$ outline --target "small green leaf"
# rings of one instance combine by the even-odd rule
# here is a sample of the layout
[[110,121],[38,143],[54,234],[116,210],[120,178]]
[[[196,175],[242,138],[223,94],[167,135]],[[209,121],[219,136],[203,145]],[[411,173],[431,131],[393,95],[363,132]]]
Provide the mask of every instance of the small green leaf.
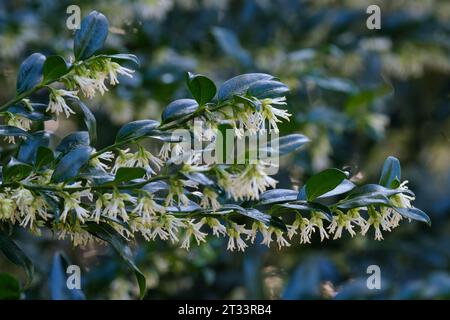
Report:
[[202,106],[213,99],[215,95],[217,90],[214,82],[205,76],[201,75],[195,75],[191,73],[187,73],[186,81],[189,89],[194,98],[198,103],[198,104]]
[[0,276],[0,300],[16,300],[20,299],[21,292],[20,287],[20,285],[17,279],[10,275],[5,273],[1,273]]
[[52,56],[47,57],[43,66],[43,81],[47,83],[52,81],[57,80],[63,76],[68,72],[68,67],[66,62],[63,57],[56,55]]
[[305,186],[306,198],[308,201],[312,201],[318,197],[336,188],[347,176],[343,171],[337,169],[331,168],[333,169],[327,169],[313,176],[306,182]]
[[385,161],[383,167],[379,183],[381,185],[388,188],[392,188],[395,181],[400,181],[401,179],[401,168],[399,160],[395,157],[389,156]]
[[55,169],[51,178],[51,181],[58,183],[61,182],[65,182],[79,175],[80,170],[89,160],[91,153],[93,149],[88,146],[78,146],[73,149],[69,152],[60,160]]
[[30,285],[33,278],[34,272],[34,267],[32,263],[22,250],[19,248],[9,235],[0,230],[0,249],[6,257],[13,263],[23,268],[27,276],[27,281],[26,286]]
[[186,116],[190,116],[193,113],[198,109],[199,105],[195,100],[191,99],[179,99],[174,101],[167,105],[163,111],[161,118],[163,124],[178,120],[179,121],[183,120]]
[[87,229],[90,233],[99,238],[111,244],[115,250],[127,264],[134,272],[140,289],[140,298],[143,299],[146,293],[146,281],[145,277],[136,265],[133,260],[132,253],[125,240],[113,227],[105,223],[88,223]]
[[113,61],[128,61],[132,62],[137,65],[139,65],[139,60],[136,55],[130,54],[109,54],[105,55],[99,55],[95,57],[102,58],[108,58],[112,60]]
[[3,169],[2,176],[3,174],[3,181],[8,182],[15,181],[19,181],[25,178],[30,174],[32,170],[32,166],[28,164],[21,162],[16,159],[12,157],[11,156],[11,160],[9,162]]
[[130,122],[121,127],[119,131],[116,136],[116,143],[119,142],[132,139],[137,139],[142,137],[147,136],[154,132],[159,125],[159,122],[154,120],[138,120],[136,121]]
[[46,58],[43,54],[39,53],[33,53],[23,61],[19,69],[16,88],[17,94],[20,94],[32,89],[40,83],[42,79],[43,66]]
[[93,11],[81,21],[81,25],[79,29],[75,32],[74,43],[74,51],[76,60],[82,60],[86,59],[90,57],[97,51],[102,48],[108,34],[109,24],[107,18],[102,14],[96,11]]

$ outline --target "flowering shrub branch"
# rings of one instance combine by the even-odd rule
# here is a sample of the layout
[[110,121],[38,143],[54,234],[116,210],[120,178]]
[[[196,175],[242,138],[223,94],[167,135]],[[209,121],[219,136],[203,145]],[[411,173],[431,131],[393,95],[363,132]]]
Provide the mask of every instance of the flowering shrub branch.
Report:
[[[134,70],[124,67],[124,63],[138,63],[137,57],[129,54],[104,55],[95,53],[102,47],[108,33],[108,20],[95,10],[85,18],[75,35],[74,60],[69,62],[59,56],[46,57],[39,53],[33,54],[22,63],[18,76],[16,97],[0,107],[6,123],[0,126],[0,134],[17,147],[15,153],[3,167],[0,189],[0,221],[2,225],[0,247],[11,259],[33,273],[29,261],[6,233],[8,226],[17,225],[39,235],[44,227],[52,230],[59,239],[69,238],[75,246],[97,242],[109,242],[135,271],[143,295],[145,291],[145,280],[129,255],[126,243],[139,235],[148,241],[167,240],[188,250],[193,243],[200,245],[210,236],[228,238],[227,250],[244,251],[249,244],[259,242],[270,247],[274,241],[279,248],[291,246],[292,241],[311,243],[313,233],[318,232],[321,240],[340,238],[345,230],[353,237],[357,232],[365,236],[372,228],[376,240],[383,239],[382,231],[390,231],[406,218],[430,223],[427,215],[411,205],[414,195],[401,180],[400,165],[397,159],[390,157],[385,162],[379,184],[355,185],[348,173],[337,169],[328,169],[310,178],[300,190],[276,189],[277,182],[268,171],[274,164],[262,160],[239,163],[204,163],[203,154],[217,145],[218,135],[223,129],[230,128],[238,139],[263,132],[279,134],[278,124],[292,116],[285,109],[288,87],[273,76],[261,73],[245,74],[230,79],[217,89],[213,81],[202,75],[188,74],[186,83],[194,99],[179,99],[169,104],[162,113],[161,120],[138,120],[124,125],[117,133],[115,143],[100,150],[95,150],[96,130],[95,117],[81,99],[105,94],[111,86],[119,84],[120,76],[133,77]],[[88,130],[74,132],[63,138],[55,149],[50,148],[50,132],[33,130],[32,123],[41,123],[62,116],[68,117],[77,112],[82,113]],[[294,134],[277,138],[278,156],[300,149],[308,140],[304,135]],[[29,96],[39,90],[48,90],[48,104],[33,103]],[[143,144],[145,139],[160,141],[160,152],[153,154]],[[202,146],[199,150],[186,147],[186,140],[198,142]],[[177,135],[177,129],[185,129],[190,134],[188,138]]]

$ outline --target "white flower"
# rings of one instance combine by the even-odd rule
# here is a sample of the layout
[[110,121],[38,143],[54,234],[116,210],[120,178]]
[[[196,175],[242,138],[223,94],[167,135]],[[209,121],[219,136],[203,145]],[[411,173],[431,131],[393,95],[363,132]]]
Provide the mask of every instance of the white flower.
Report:
[[21,187],[15,191],[11,198],[15,201],[20,213],[19,214],[21,221],[20,225],[26,228],[28,224],[30,228],[33,228],[38,215],[44,220],[47,220],[51,215],[47,213],[47,206],[45,202],[42,198],[34,196],[30,190]]
[[204,224],[207,224],[212,230],[213,231],[213,235],[218,237],[227,235],[226,234],[226,228],[223,224],[222,225],[218,219],[210,217],[205,217],[200,221]]
[[171,145],[172,144],[167,142],[165,143],[164,143],[160,150],[159,154],[158,155],[161,160],[168,160],[170,157]]
[[[168,195],[166,196],[165,205],[168,206],[172,206],[176,204],[186,207],[190,204],[190,199],[186,196],[184,187],[191,187],[196,188],[197,186],[195,182],[186,180],[171,180],[169,191]],[[175,196],[177,199],[176,203],[175,201]]]
[[280,249],[284,246],[286,247],[290,247],[290,245],[288,241],[284,238],[283,231],[282,231],[279,229],[274,229],[274,230],[276,237],[277,241],[276,239],[279,249]]
[[78,192],[70,194],[65,192],[60,194],[64,197],[64,209],[62,213],[61,212],[60,220],[64,222],[66,220],[68,213],[72,212],[72,210],[75,211],[78,220],[80,220],[83,224],[85,221],[85,219],[89,217],[89,211],[82,207],[81,207],[80,203],[80,199],[81,195]]
[[269,187],[275,188],[277,181],[268,175],[265,171],[263,165],[260,164],[248,165],[245,170],[239,174],[232,176],[232,187],[228,190],[232,196],[236,200],[244,200],[248,199],[255,200],[259,199],[259,194],[265,191]]
[[229,242],[228,240],[227,250],[233,251],[236,249],[243,252],[247,246],[247,245],[241,237],[241,234],[249,236],[247,235],[251,234],[249,230],[245,229],[245,225],[239,225],[233,222],[230,228],[227,228],[227,232],[229,236]]
[[132,212],[137,214],[142,217],[142,221],[144,224],[152,222],[151,221],[151,217],[155,215],[157,214],[155,213],[165,213],[165,208],[154,201],[152,195],[146,195],[141,197],[140,197],[136,206],[133,210]]
[[185,219],[181,218],[178,218],[172,215],[168,214],[164,214],[162,215],[161,216],[161,221],[170,238],[172,242],[173,243],[179,240],[177,235],[178,231],[178,228],[186,226],[185,225]]
[[14,213],[15,205],[13,200],[8,196],[4,194],[0,194],[0,220],[3,220],[14,219]]
[[273,131],[278,133],[279,131],[277,124],[283,121],[278,118],[290,121],[288,120],[291,115],[287,111],[282,109],[277,109],[271,105],[286,105],[286,97],[281,97],[279,98],[269,98],[261,100],[262,106],[261,114],[262,116],[262,124],[264,128],[266,119],[269,124],[269,131]]
[[[104,171],[109,169],[110,167],[106,164],[100,161],[101,160],[108,162],[111,162],[114,158],[114,153],[110,151],[107,151],[91,159],[90,162],[91,165]],[[94,151],[93,149],[92,154],[95,154],[95,150]]]
[[[32,122],[30,119],[18,115],[10,114],[9,114],[7,118],[8,118],[7,124],[11,126],[17,127],[23,130],[28,131],[30,130]],[[15,137],[13,136],[6,136],[5,139],[9,143],[15,144]]]
[[123,67],[119,64],[115,62],[113,62],[109,59],[108,58],[105,62],[104,67],[109,77],[110,83],[111,85],[115,85],[119,83],[117,76],[118,74],[126,76],[132,78],[135,71],[131,69]]
[[84,95],[88,98],[91,99],[95,97],[96,92],[98,85],[96,80],[85,76],[75,75],[74,74],[73,79],[79,87]]
[[301,215],[297,215],[297,216],[292,225],[287,225],[288,231],[288,239],[292,239],[293,236],[297,234],[297,230],[300,230],[300,244],[308,243],[312,243],[310,241],[310,230],[311,229],[307,228],[309,224],[309,220],[307,218],[303,218]]
[[120,193],[115,189],[112,194],[107,194],[109,193],[103,195],[104,199],[106,199],[106,206],[102,214],[114,219],[119,215],[125,223],[129,219],[126,207],[125,202],[128,202],[132,204],[135,204],[137,200],[136,198],[126,193]]
[[209,188],[205,188],[202,192],[203,196],[200,202],[200,206],[204,208],[212,208],[213,211],[216,211],[221,208],[221,205],[218,200],[217,201],[218,196],[216,192]]
[[386,215],[380,213],[376,211],[372,207],[368,207],[368,211],[369,217],[366,224],[362,230],[361,229],[361,234],[364,235],[367,233],[371,225],[375,230],[375,240],[379,240],[377,241],[383,240],[383,238],[380,227],[384,230],[389,231],[391,230],[390,227],[384,217]]
[[196,223],[194,223],[192,219],[185,221],[185,227],[186,229],[184,237],[181,246],[181,248],[188,250],[189,250],[190,246],[190,242],[191,236],[195,236],[194,237],[198,245],[202,242],[206,242],[205,238],[207,235],[207,233],[201,232],[200,229],[204,224],[204,222],[200,221]]
[[75,99],[79,99],[77,95],[79,91],[69,91],[61,89],[56,89],[50,88],[49,102],[48,106],[46,110],[57,114],[64,112],[67,118],[72,114],[76,114],[67,104],[64,97],[67,97]]

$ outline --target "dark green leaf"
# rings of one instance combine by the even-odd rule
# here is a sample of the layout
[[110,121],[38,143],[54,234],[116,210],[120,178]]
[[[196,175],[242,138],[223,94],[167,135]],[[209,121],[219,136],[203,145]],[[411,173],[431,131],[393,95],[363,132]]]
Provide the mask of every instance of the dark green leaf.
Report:
[[63,57],[55,55],[47,57],[43,66],[43,78],[46,83],[56,80],[57,80],[63,76],[68,72],[68,67],[66,62]]
[[74,51],[76,60],[82,60],[86,59],[90,57],[97,51],[102,48],[105,41],[107,37],[108,33],[109,24],[107,18],[102,14],[96,11],[92,11],[90,14],[81,21],[80,29],[75,32],[74,43]]
[[55,169],[52,176],[51,180],[57,183],[61,182],[65,182],[79,175],[80,170],[89,160],[91,153],[93,149],[88,146],[78,146],[73,149],[69,152],[60,160]]
[[90,139],[90,143],[95,144],[95,143],[97,139],[97,126],[96,119],[92,112],[91,111],[84,103],[79,100],[71,99],[66,100],[69,102],[71,106],[74,105],[78,106],[79,108],[82,112],[84,121],[88,130],[89,135]]
[[330,191],[324,194],[317,198],[323,199],[321,198],[327,198],[335,196],[344,194],[356,188],[356,186],[354,183],[347,179],[344,179],[337,187]]
[[32,263],[29,259],[25,254],[7,234],[0,230],[0,249],[7,258],[13,263],[23,268],[26,273],[27,277],[27,286],[31,283],[34,273],[34,267]]
[[89,223],[87,229],[90,233],[99,238],[107,242],[112,245],[115,250],[127,264],[134,272],[140,289],[140,296],[141,300],[145,295],[146,291],[146,280],[144,276],[133,261],[132,253],[125,240],[114,228],[109,225],[105,223]]
[[349,195],[350,198],[362,196],[370,197],[374,195],[381,194],[387,197],[389,197],[399,193],[404,193],[409,195],[414,196],[414,194],[411,190],[403,189],[391,189],[375,184],[365,184],[367,185],[360,186],[352,190]]
[[247,97],[238,95],[234,95],[234,100],[238,103],[242,103],[249,106],[253,108],[257,111],[260,111],[262,106],[261,102],[257,99],[253,97]]
[[98,55],[99,58],[109,58],[114,61],[129,61],[134,63],[137,65],[139,65],[139,60],[136,55],[130,54],[111,54],[107,55]]
[[163,124],[171,122],[177,120],[183,120],[187,116],[191,115],[193,113],[198,109],[199,105],[195,100],[191,99],[179,99],[174,101],[167,105],[163,111],[161,118]]
[[284,189],[274,189],[266,191],[260,195],[260,199],[259,200],[258,205],[263,205],[283,202],[292,201],[297,199],[297,196],[298,192],[294,190]]
[[132,168],[124,167],[123,167],[118,169],[114,179],[112,183],[115,184],[119,184],[123,182],[127,182],[131,180],[142,178],[146,174],[146,170],[142,168],[136,167]]
[[337,169],[331,168],[332,169],[327,169],[309,178],[305,185],[306,197],[308,201],[312,201],[318,197],[336,188],[347,176],[343,171]]
[[15,181],[19,181],[25,178],[30,174],[32,170],[32,166],[28,164],[21,162],[16,159],[12,157],[8,164],[4,167],[3,168],[2,176],[3,174],[3,181],[8,182]]
[[187,73],[186,81],[189,89],[194,98],[198,103],[200,105],[204,105],[213,99],[215,95],[217,90],[214,82],[205,76],[201,75],[195,75],[191,73]]
[[250,86],[256,82],[262,80],[270,80],[274,78],[272,75],[261,73],[248,73],[250,74],[245,74],[237,76],[226,81],[223,84],[219,89],[218,94],[218,100],[222,101],[230,99],[236,95],[245,95]]
[[54,114],[46,111],[48,105],[39,103],[31,103],[32,110],[30,110],[25,104],[21,103],[12,106],[7,109],[10,113],[21,116],[34,121],[46,121],[54,119]]
[[28,132],[24,130],[14,126],[4,125],[0,125],[0,136],[8,136],[21,137],[25,137],[30,138],[31,136]]
[[23,61],[19,69],[16,88],[17,94],[23,93],[33,88],[39,84],[42,80],[42,76],[43,66],[46,58],[43,54],[39,53],[33,53]]
[[17,156],[18,160],[26,163],[33,164],[37,155],[37,151],[40,146],[48,146],[50,141],[50,133],[43,131],[38,131],[32,135],[29,139],[24,140],[20,145],[19,151]]
[[373,205],[392,206],[390,201],[385,195],[381,194],[374,194],[370,196],[366,195],[365,195],[347,199],[341,202],[337,205],[338,208],[343,209],[348,209],[364,207],[371,205]]
[[395,157],[389,156],[385,161],[383,167],[379,183],[381,185],[388,188],[392,188],[393,184],[396,180],[399,181],[401,180],[401,168],[399,160]]
[[431,225],[431,220],[429,216],[424,212],[421,210],[417,208],[398,208],[394,207],[395,210],[403,216],[410,219],[427,223],[429,225]]
[[37,150],[35,165],[36,170],[38,170],[43,167],[50,165],[55,159],[54,154],[52,150],[48,148],[43,146],[39,146]]
[[247,95],[255,97],[259,99],[272,98],[281,97],[285,95],[290,89],[284,84],[278,81],[272,80],[259,80],[252,84],[247,91]]
[[56,148],[56,151],[58,151],[64,154],[77,147],[82,146],[89,146],[90,142],[89,133],[85,131],[77,131],[79,132],[74,132],[70,134],[63,138]]
[[119,131],[116,136],[116,142],[120,142],[125,140],[136,139],[149,135],[156,130],[159,125],[159,122],[154,120],[140,120],[136,121],[130,122],[121,127]]
[[17,279],[10,275],[5,273],[1,273],[0,276],[0,300],[16,300],[20,299],[21,292],[20,287],[20,285]]
[[300,201],[294,201],[296,202],[289,203],[285,203],[276,205],[276,207],[286,208],[289,209],[293,209],[300,212],[302,214],[310,214],[313,212],[318,212],[322,213],[325,218],[329,221],[331,222],[333,217],[332,214],[331,210],[326,206],[319,203]]

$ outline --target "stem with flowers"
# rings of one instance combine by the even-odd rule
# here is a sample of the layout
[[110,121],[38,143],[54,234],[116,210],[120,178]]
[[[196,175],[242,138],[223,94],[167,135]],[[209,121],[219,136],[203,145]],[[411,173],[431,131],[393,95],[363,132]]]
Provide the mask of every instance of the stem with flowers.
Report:
[[[285,96],[290,89],[273,76],[265,73],[244,74],[225,81],[218,89],[212,80],[203,75],[187,74],[186,83],[194,99],[178,99],[169,104],[163,111],[160,122],[152,119],[134,121],[126,124],[117,132],[114,144],[95,150],[96,120],[89,108],[81,100],[82,96],[91,99],[98,94],[104,95],[111,86],[119,84],[120,76],[133,77],[134,70],[124,67],[123,63],[138,63],[137,57],[129,54],[97,54],[107,37],[108,21],[104,15],[94,11],[85,18],[75,35],[73,64],[60,56],[47,57],[35,52],[23,62],[18,73],[17,96],[0,107],[8,123],[0,126],[0,135],[17,146],[15,154],[3,159],[2,176],[0,187],[0,223],[4,226],[17,226],[39,235],[43,229],[50,229],[59,240],[70,239],[75,247],[97,242],[111,244],[135,272],[143,296],[145,292],[145,279],[128,254],[127,243],[139,239],[168,241],[187,250],[195,243],[199,245],[212,237],[227,237],[227,250],[244,251],[248,245],[259,242],[270,247],[274,241],[279,249],[290,246],[294,240],[304,245],[313,241],[316,230],[320,240],[340,238],[345,230],[353,237],[358,232],[364,236],[373,228],[376,241],[383,239],[382,232],[390,232],[404,220],[430,221],[426,214],[412,205],[414,195],[401,180],[399,160],[391,156],[385,161],[379,183],[358,186],[348,172],[334,168],[320,172],[309,178],[303,186],[291,189],[276,189],[277,181],[270,172],[277,165],[262,159],[237,163],[205,163],[203,156],[218,144],[220,131],[230,129],[238,141],[262,133],[279,134],[278,124],[290,119]],[[31,123],[48,121],[62,115],[69,117],[76,111],[83,115],[88,130],[70,133],[53,149],[49,146],[51,132],[32,130]],[[300,133],[276,138],[276,156],[283,156],[302,148],[309,140]],[[16,247],[8,256],[14,255],[31,274],[32,268],[9,236],[1,236],[0,249]],[[48,103],[36,103],[29,100],[33,93],[44,88],[49,92]],[[147,138],[160,146],[159,154],[153,154],[143,146]],[[201,148],[192,149],[186,141],[197,141]],[[176,132],[182,128],[189,136],[181,138]]]

